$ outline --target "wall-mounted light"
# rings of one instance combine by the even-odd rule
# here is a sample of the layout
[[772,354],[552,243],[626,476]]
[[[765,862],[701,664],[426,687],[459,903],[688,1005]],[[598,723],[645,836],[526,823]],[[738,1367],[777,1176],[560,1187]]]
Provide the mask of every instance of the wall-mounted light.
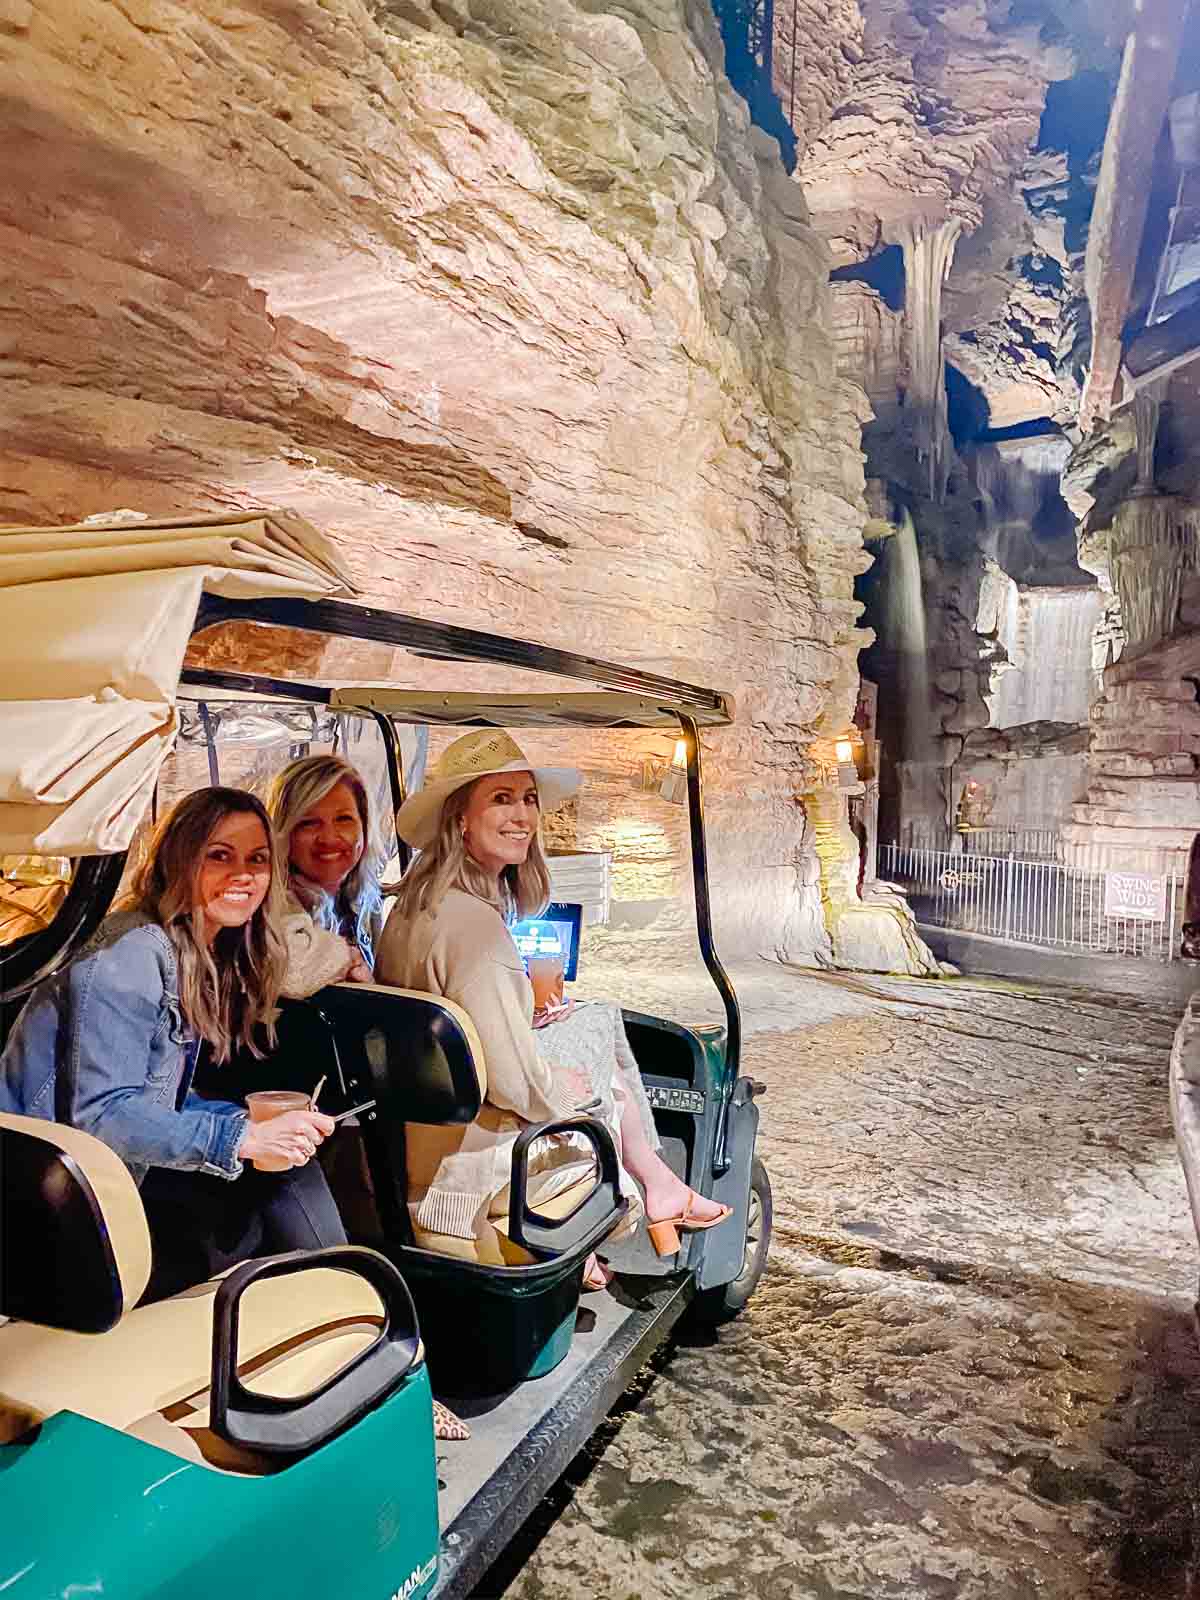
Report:
[[657,795],[674,803],[683,804],[686,794],[686,777],[688,746],[685,738],[680,738],[675,741],[670,759],[649,754],[643,758],[637,785],[643,792]]
[[683,737],[676,741],[671,765],[667,770],[662,780],[659,791],[663,799],[675,804],[683,804],[686,796],[686,771],[688,750],[687,742]]
[[862,742],[852,729],[848,729],[834,741],[834,749],[837,766],[838,789],[846,790],[858,789],[860,782],[855,755],[856,746]]

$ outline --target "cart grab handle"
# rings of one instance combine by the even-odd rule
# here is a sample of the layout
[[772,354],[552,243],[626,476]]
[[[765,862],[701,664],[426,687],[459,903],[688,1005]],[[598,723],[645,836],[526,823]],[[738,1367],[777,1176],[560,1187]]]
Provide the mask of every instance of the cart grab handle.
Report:
[[[628,1210],[629,1202],[620,1192],[620,1166],[614,1142],[609,1130],[593,1117],[578,1115],[569,1118],[549,1121],[524,1128],[513,1146],[510,1188],[509,1236],[513,1243],[542,1258],[556,1257],[583,1249],[592,1250],[618,1226]],[[539,1212],[528,1200],[528,1153],[535,1141],[552,1134],[581,1134],[595,1150],[599,1172],[595,1188],[575,1209],[563,1218],[551,1218]]]
[[[415,1310],[408,1288],[391,1262],[374,1250],[346,1245],[284,1254],[243,1263],[222,1281],[214,1301],[210,1418],[212,1431],[233,1445],[266,1454],[295,1455],[314,1449],[353,1423],[396,1388],[419,1360],[420,1340]],[[383,1328],[373,1343],[312,1393],[298,1398],[282,1398],[255,1393],[245,1388],[237,1373],[239,1309],[242,1296],[251,1284],[264,1279],[295,1274],[318,1267],[348,1272],[365,1279],[377,1291],[384,1310]]]

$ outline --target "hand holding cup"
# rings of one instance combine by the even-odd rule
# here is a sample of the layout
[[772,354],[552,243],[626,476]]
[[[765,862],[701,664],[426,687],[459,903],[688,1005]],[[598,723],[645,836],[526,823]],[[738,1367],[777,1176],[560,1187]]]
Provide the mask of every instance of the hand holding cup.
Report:
[[251,1120],[245,1132],[239,1151],[241,1158],[250,1160],[259,1171],[280,1172],[306,1164],[326,1137],[334,1131],[335,1125],[333,1118],[311,1109],[308,1096],[287,1091],[263,1091],[246,1096]]

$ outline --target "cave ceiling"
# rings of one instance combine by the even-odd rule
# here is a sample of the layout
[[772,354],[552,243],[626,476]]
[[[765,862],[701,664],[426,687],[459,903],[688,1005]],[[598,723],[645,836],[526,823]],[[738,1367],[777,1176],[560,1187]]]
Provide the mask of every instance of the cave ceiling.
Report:
[[[1068,426],[1077,414],[1088,336],[1082,278],[1086,232],[1119,42],[1126,24],[1117,6],[1104,11],[1089,5],[990,4],[985,0],[860,0],[823,12],[840,48],[826,47],[820,63],[821,94],[793,94],[792,26],[787,16],[776,24],[775,83],[799,137],[797,177],[836,267],[849,270],[910,235],[956,221],[962,228],[941,306],[945,356],[978,394],[987,428],[1000,431],[1043,419]],[[861,296],[846,315],[864,320]]]

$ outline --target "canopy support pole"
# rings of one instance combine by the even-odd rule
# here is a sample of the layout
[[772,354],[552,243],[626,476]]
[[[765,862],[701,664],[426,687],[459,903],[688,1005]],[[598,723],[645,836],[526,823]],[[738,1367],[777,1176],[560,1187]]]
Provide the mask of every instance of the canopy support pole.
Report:
[[716,952],[713,935],[704,813],[700,738],[696,718],[682,712],[677,712],[686,747],[686,778],[697,933],[704,963],[722,999],[726,1014],[726,1080],[723,1086],[724,1104],[720,1118],[714,1155],[714,1174],[719,1177],[729,1170],[728,1125],[733,1086],[740,1070],[741,1028],[740,1006],[731,982]]

